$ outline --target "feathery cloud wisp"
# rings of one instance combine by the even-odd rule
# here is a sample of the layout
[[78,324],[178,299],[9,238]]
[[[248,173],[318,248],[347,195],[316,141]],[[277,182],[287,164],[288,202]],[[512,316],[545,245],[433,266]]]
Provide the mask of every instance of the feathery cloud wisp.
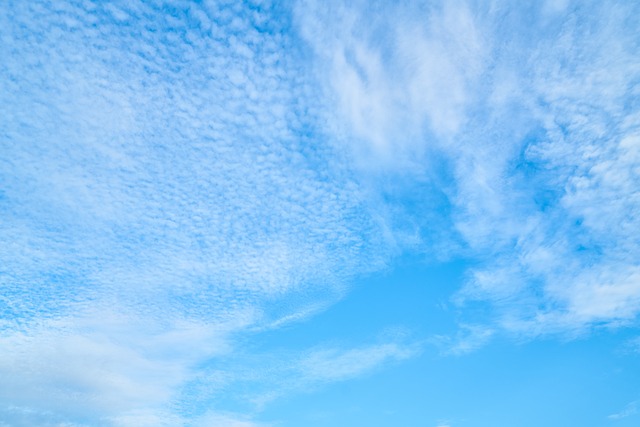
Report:
[[[459,302],[487,301],[499,327],[519,333],[563,332],[580,333],[595,324],[617,324],[634,319],[640,311],[640,284],[636,259],[640,246],[635,230],[640,228],[640,201],[637,189],[640,139],[637,103],[639,66],[637,60],[636,5],[624,4],[586,6],[548,2],[542,7],[517,8],[505,2],[491,5],[445,2],[422,6],[413,4],[379,5],[373,22],[364,3],[339,5],[308,1],[299,9],[305,37],[325,64],[322,81],[337,113],[325,112],[335,124],[337,141],[352,141],[354,157],[382,165],[398,174],[410,173],[443,186],[454,227],[477,266],[470,271],[468,283],[455,299]],[[432,216],[412,212],[417,231],[431,237]],[[441,176],[422,172],[435,154],[450,166]]]

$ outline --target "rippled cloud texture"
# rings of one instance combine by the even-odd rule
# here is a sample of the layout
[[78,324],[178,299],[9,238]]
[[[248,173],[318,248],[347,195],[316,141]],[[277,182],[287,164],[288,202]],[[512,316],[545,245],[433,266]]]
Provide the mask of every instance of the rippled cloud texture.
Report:
[[88,1],[9,1],[0,6],[0,390],[0,426],[135,426],[182,425],[236,427],[261,426],[259,411],[277,399],[373,373],[387,365],[418,357],[424,344],[400,334],[381,333],[381,339],[342,344],[322,341],[306,349],[251,355],[250,339],[312,318],[346,296],[353,280],[393,269],[399,254],[419,254],[433,260],[467,259],[466,281],[449,293],[461,324],[456,337],[436,337],[449,354],[463,354],[482,346],[496,334],[530,338],[549,335],[584,336],[596,328],[634,326],[640,311],[640,12],[635,2],[537,2],[527,6],[508,2],[300,2],[238,1],[97,2]]

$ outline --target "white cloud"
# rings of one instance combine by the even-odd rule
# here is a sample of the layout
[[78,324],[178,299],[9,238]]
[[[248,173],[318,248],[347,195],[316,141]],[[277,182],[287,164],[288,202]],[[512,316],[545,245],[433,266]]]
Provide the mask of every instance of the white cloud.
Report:
[[[427,7],[381,6],[372,21],[368,5],[357,2],[345,6],[307,1],[298,11],[306,37],[325,66],[321,78],[338,113],[328,112],[336,124],[335,140],[355,142],[354,156],[365,165],[366,179],[384,183],[394,178],[405,179],[408,174],[419,182],[441,187],[449,202],[441,211],[451,212],[454,232],[463,240],[467,256],[477,260],[466,285],[455,298],[463,309],[466,300],[486,301],[495,327],[526,334],[585,332],[594,325],[619,325],[633,321],[640,311],[636,261],[640,248],[635,230],[640,229],[640,212],[638,156],[639,150],[637,33],[630,17],[638,13],[634,5],[568,7],[568,2],[550,2],[522,10],[507,2],[474,5],[468,2],[433,4]],[[412,251],[426,243],[439,250],[448,244],[437,245],[420,235],[451,238],[451,234],[430,232],[430,228],[448,226],[427,213],[402,211],[419,236],[407,244],[401,239],[395,241]],[[382,216],[392,234],[398,219]],[[384,194],[383,200],[393,200],[393,195]],[[447,245],[456,247],[456,238]],[[385,208],[397,215],[398,209]]]
[[397,361],[413,357],[418,353],[418,349],[413,347],[394,343],[384,344],[346,350],[331,348],[316,350],[305,356],[300,362],[298,368],[304,379],[310,382],[327,382],[340,381],[363,375],[373,371],[389,361]]
[[174,401],[181,386],[195,375],[193,367],[204,359],[227,354],[231,351],[230,334],[243,326],[239,324],[221,325],[177,322],[163,327],[142,317],[119,312],[99,312],[82,318],[78,317],[48,321],[24,331],[6,332],[0,339],[3,351],[0,355],[0,374],[3,379],[0,389],[1,412],[6,420],[18,419],[13,408],[25,408],[21,416],[34,422],[38,419],[74,420],[103,425],[173,425],[174,416],[165,409]]
[[[2,229],[7,241],[15,242],[3,252],[3,259],[15,266],[16,279],[31,284],[43,281],[43,271],[56,271],[68,281],[89,283],[90,293],[139,293],[142,301],[162,289],[185,295],[213,284],[225,300],[241,293],[250,296],[287,293],[304,283],[326,288],[328,298],[353,273],[364,268],[350,256],[367,250],[377,226],[365,214],[356,183],[343,171],[333,170],[333,160],[322,146],[309,147],[295,133],[310,120],[294,105],[307,89],[299,80],[293,51],[288,54],[281,36],[255,33],[252,13],[234,15],[233,25],[243,25],[242,31],[219,41],[190,27],[189,15],[175,21],[167,16],[158,17],[143,3],[131,3],[126,12],[138,19],[123,30],[106,22],[93,29],[85,22],[84,33],[74,33],[64,42],[53,39],[25,46],[19,57],[7,55],[10,73],[3,98],[13,100],[6,108],[12,117],[2,125],[10,139],[5,148],[5,194],[15,208],[7,213],[9,228]],[[36,19],[55,29],[64,25],[39,7],[25,5],[24,10],[8,10],[5,35],[17,46],[28,43],[19,31],[38,33],[29,23]],[[171,43],[162,43],[153,32],[141,31],[153,21],[153,25],[189,29],[183,41],[166,28]],[[82,21],[108,20],[102,11],[70,7],[67,13]],[[229,11],[192,7],[224,27]],[[384,263],[371,246],[373,269]],[[80,293],[69,284],[52,292]],[[46,69],[29,65],[41,61]],[[14,284],[15,292],[26,292]],[[67,300],[67,294],[53,300]]]
[[[166,12],[143,2],[108,5],[86,3],[14,3],[0,12],[0,55],[3,59],[0,82],[0,132],[4,137],[0,178],[3,184],[0,262],[11,269],[0,277],[3,351],[0,357],[2,408],[7,419],[32,424],[73,422],[95,425],[136,425],[181,422],[180,409],[201,415],[189,400],[190,387],[203,386],[203,402],[215,395],[222,386],[242,375],[220,369],[194,373],[196,364],[222,365],[228,352],[240,352],[235,345],[239,334],[271,328],[306,317],[340,298],[350,277],[385,266],[387,251],[354,178],[330,145],[306,135],[318,124],[302,100],[312,105],[318,96],[306,77],[296,47],[273,5],[245,6],[208,3]],[[241,426],[253,424],[248,419],[209,415],[210,422]]]
[[[250,427],[252,419],[218,413],[200,414],[188,400],[195,388],[207,403],[230,383],[281,384],[288,391],[353,378],[416,354],[414,347],[395,342],[352,348],[317,348],[261,376],[224,358],[242,355],[235,342],[239,332],[258,331],[303,319],[340,298],[350,277],[383,268],[392,252],[424,244],[423,229],[448,224],[478,263],[457,299],[461,306],[472,300],[488,301],[496,314],[495,325],[463,327],[458,336],[444,340],[454,354],[469,352],[486,342],[499,326],[520,333],[582,330],[593,324],[629,323],[640,311],[638,266],[640,120],[637,111],[637,31],[625,31],[626,17],[639,15],[633,5],[574,10],[568,17],[565,2],[545,2],[539,21],[498,1],[492,6],[445,2],[423,7],[382,5],[371,21],[369,3],[334,4],[310,1],[298,3],[293,19],[313,51],[309,54],[289,36],[269,4],[252,9],[212,2],[162,12],[142,1],[118,5],[20,2],[0,12],[0,99],[2,210],[0,261],[11,268],[0,276],[2,415],[16,424],[136,425],[183,422],[172,405],[187,407],[204,423]],[[401,210],[384,200],[396,188],[391,184],[378,191],[377,183],[398,178],[441,187],[453,219],[439,220],[430,212]],[[306,55],[315,56],[318,82],[312,80]],[[445,173],[424,170],[442,157]],[[542,25],[554,36],[530,41]],[[404,216],[401,234],[391,218]],[[456,246],[450,241],[428,243],[434,247]]]
[[484,346],[492,337],[495,333],[495,329],[480,325],[462,325],[454,336],[437,335],[433,337],[432,342],[442,349],[443,354],[458,356],[472,352]]
[[640,337],[635,337],[635,338],[628,340],[625,344],[625,349],[628,351],[640,353]]
[[609,415],[608,418],[612,420],[617,420],[629,417],[636,414],[638,409],[638,401],[633,401],[628,404],[622,411]]
[[[357,143],[353,148],[363,165],[405,167],[415,161],[415,155],[424,151],[425,137],[423,129],[427,126],[437,135],[447,140],[459,131],[467,119],[467,108],[474,96],[471,86],[482,70],[485,51],[484,41],[468,7],[462,2],[439,5],[428,11],[420,7],[400,6],[381,6],[373,19],[366,2],[358,2],[348,5],[337,5],[324,2],[306,1],[299,4],[297,12],[302,33],[318,55],[316,65],[324,74],[321,79],[331,93],[330,99],[338,109],[338,114],[329,109],[329,118],[334,121],[339,142],[348,141]],[[432,137],[429,142],[437,143]]]
[[[380,342],[366,344],[354,347],[352,343],[342,345],[326,344],[296,351],[284,350],[254,354],[237,352],[220,367],[234,373],[229,380],[232,384],[231,389],[244,390],[238,397],[244,403],[250,402],[254,410],[260,411],[274,401],[288,395],[313,392],[336,383],[366,377],[388,367],[419,355],[423,345],[419,342],[408,342],[400,337],[387,337]],[[212,393],[214,403],[216,393],[226,393],[223,388]],[[212,367],[214,379],[216,369]]]

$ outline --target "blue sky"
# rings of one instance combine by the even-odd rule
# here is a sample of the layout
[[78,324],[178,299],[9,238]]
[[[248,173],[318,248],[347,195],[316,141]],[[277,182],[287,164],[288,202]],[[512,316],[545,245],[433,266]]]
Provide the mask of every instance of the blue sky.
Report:
[[331,1],[8,1],[0,9],[0,426],[171,426],[226,427],[369,426],[442,427],[546,426],[625,427],[640,424],[640,4],[632,1],[407,1],[403,2]]

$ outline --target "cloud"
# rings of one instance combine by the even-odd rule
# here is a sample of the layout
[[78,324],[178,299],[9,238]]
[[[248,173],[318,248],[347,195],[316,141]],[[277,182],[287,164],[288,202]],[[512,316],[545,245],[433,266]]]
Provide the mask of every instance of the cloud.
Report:
[[[288,395],[311,393],[340,382],[354,380],[372,375],[379,371],[420,355],[423,348],[422,343],[408,340],[400,336],[387,336],[383,339],[358,345],[351,343],[326,343],[307,348],[293,350],[284,348],[277,350],[254,352],[248,353],[239,349],[228,356],[200,365],[199,375],[187,386],[192,389],[185,397],[202,400],[204,406],[215,405],[217,400],[222,396],[228,401],[245,408],[248,412],[261,411],[269,404]],[[213,390],[209,386],[210,382],[220,378],[221,373],[223,380],[228,382],[224,386]],[[232,395],[228,390],[235,390]]]
[[433,337],[432,342],[439,347],[442,348],[443,354],[457,356],[473,352],[488,343],[496,331],[494,329],[481,325],[461,325],[455,336],[438,335]]
[[[638,318],[640,292],[636,259],[640,249],[634,230],[640,228],[640,200],[636,189],[639,140],[637,38],[634,28],[635,5],[619,4],[608,7],[551,2],[530,7],[517,7],[501,1],[490,6],[465,2],[418,5],[377,6],[374,20],[367,5],[357,2],[344,6],[309,1],[298,10],[306,38],[324,65],[320,78],[335,109],[326,112],[335,124],[336,140],[352,146],[355,161],[376,166],[363,168],[366,179],[378,182],[413,179],[417,186],[439,188],[415,193],[425,210],[401,211],[394,207],[393,188],[378,202],[396,215],[400,212],[415,231],[413,241],[396,240],[402,250],[442,251],[464,255],[476,263],[469,271],[467,284],[454,298],[462,310],[476,302],[486,303],[490,327],[530,336],[545,333],[581,334],[598,325],[621,326]],[[382,217],[393,234],[397,218]],[[430,214],[438,209],[452,221]],[[450,232],[431,231],[450,226]],[[437,203],[439,193],[448,201]]]
[[299,363],[298,369],[305,379],[310,382],[326,382],[341,381],[366,374],[390,361],[397,361],[407,359],[415,356],[419,350],[410,346],[389,343],[367,347],[344,350],[331,348],[316,350],[305,356]]
[[[237,323],[227,325],[177,321],[164,328],[144,317],[118,312],[100,312],[47,322],[23,332],[4,334],[0,341],[4,350],[0,356],[0,372],[3,378],[0,390],[3,418],[20,424],[19,420],[24,418],[23,424],[71,420],[85,425],[175,425],[175,415],[165,409],[173,402],[180,387],[195,375],[194,368],[202,359],[225,355],[231,351],[231,334],[243,326]],[[15,408],[24,408],[19,413]]]
[[[332,165],[333,158],[321,147],[306,146],[298,134],[304,126],[313,126],[296,106],[296,100],[304,95],[305,85],[298,85],[295,52],[286,53],[286,41],[268,31],[258,37],[255,20],[270,10],[238,14],[231,23],[225,22],[229,10],[195,6],[176,18],[138,2],[120,8],[131,24],[121,27],[112,22],[114,8],[67,6],[64,12],[47,14],[47,5],[9,9],[5,33],[14,47],[24,46],[21,56],[8,55],[8,76],[4,91],[11,117],[2,124],[8,138],[2,170],[8,207],[4,237],[13,243],[2,255],[13,267],[12,293],[30,293],[27,306],[15,309],[23,317],[41,305],[26,283],[47,287],[57,313],[59,302],[92,294],[126,293],[128,299],[146,300],[151,292],[190,295],[213,285],[219,299],[243,301],[256,295],[283,295],[304,283],[326,288],[327,298],[353,273],[364,268],[349,255],[366,249],[377,227],[364,211],[355,181]],[[71,16],[79,29],[63,41],[48,36],[41,45],[30,41],[44,34],[32,21],[63,33],[69,24],[62,16]],[[206,16],[218,30],[225,30],[226,37],[218,40],[202,22]],[[65,286],[53,286],[44,272],[52,272]],[[384,264],[371,248],[372,269]],[[197,299],[187,298],[189,306],[179,309],[197,311]],[[158,26],[159,33],[145,29]]]
[[[302,1],[290,10],[283,5],[167,2],[157,6],[140,2],[91,3],[14,2],[0,11],[0,87],[1,181],[0,268],[1,416],[15,425],[151,425],[196,422],[251,426],[254,418],[216,411],[222,389],[255,402],[271,398],[264,391],[276,384],[291,393],[362,376],[419,352],[400,340],[358,346],[315,347],[302,354],[284,351],[287,361],[261,374],[254,357],[242,353],[240,337],[305,319],[342,297],[351,278],[386,268],[393,255],[411,250],[437,257],[461,255],[474,261],[465,286],[454,296],[462,316],[460,334],[442,340],[456,355],[478,348],[500,329],[519,334],[582,333],[595,325],[617,326],[635,321],[640,308],[638,169],[640,134],[636,5],[574,5],[559,1],[519,8],[499,1],[491,7],[466,2],[395,5]],[[479,302],[487,306],[486,325],[465,318],[465,307]]]
[[[0,326],[3,417],[16,424],[141,425],[174,424],[206,415],[188,396],[198,386],[204,401],[242,374],[223,370],[199,371],[201,365],[224,366],[226,354],[242,352],[236,346],[239,334],[261,331],[305,318],[341,298],[351,277],[386,267],[387,251],[376,220],[370,216],[357,181],[334,148],[324,141],[310,107],[319,97],[306,75],[300,47],[287,31],[287,12],[274,5],[227,5],[211,2],[183,7],[174,2],[156,6],[137,1],[110,4],[47,2],[35,4],[11,3],[0,14],[1,55],[4,59],[0,82],[0,132],[3,136],[0,176],[2,183],[1,265]],[[253,425],[251,420],[209,414],[206,422],[237,426]]]
[[326,85],[337,108],[337,114],[328,113],[340,135],[348,135],[338,141],[349,141],[360,159],[378,167],[406,167],[417,153],[424,151],[423,144],[436,143],[438,139],[425,136],[423,129],[427,126],[432,133],[446,140],[460,130],[468,114],[467,108],[473,99],[472,87],[482,68],[483,59],[487,51],[469,8],[462,2],[442,4],[427,8],[422,7],[377,5],[373,18],[366,2],[355,2],[348,5],[311,1],[299,2],[297,13],[302,34],[315,51],[321,81]]
[[621,351],[624,353],[640,353],[640,337],[636,337],[626,340],[622,346]]
[[[461,209],[459,229],[473,248],[483,253],[487,263],[475,271],[465,293],[472,298],[487,299],[503,311],[505,326],[535,333],[564,330],[579,332],[597,323],[613,324],[633,320],[638,312],[638,277],[633,256],[640,248],[629,232],[638,225],[638,198],[633,186],[638,177],[633,164],[637,156],[638,127],[634,110],[622,107],[633,97],[629,89],[638,70],[634,63],[630,39],[620,31],[626,25],[621,8],[603,12],[604,19],[594,34],[585,35],[583,22],[588,22],[594,11],[579,10],[580,22],[570,19],[557,26],[562,34],[560,43],[543,41],[526,55],[535,59],[531,67],[519,70],[521,74],[528,73],[530,92],[542,102],[525,107],[535,119],[527,126],[529,133],[479,144],[480,153],[460,157],[464,163],[477,166],[470,170],[466,165],[460,172],[459,187],[465,189],[456,202]],[[493,174],[478,186],[479,167]],[[523,94],[515,91],[511,102],[517,102]],[[509,155],[499,155],[498,148]]]
[[628,404],[622,411],[609,415],[608,418],[612,420],[617,420],[629,417],[637,413],[637,411],[638,401],[633,401]]

